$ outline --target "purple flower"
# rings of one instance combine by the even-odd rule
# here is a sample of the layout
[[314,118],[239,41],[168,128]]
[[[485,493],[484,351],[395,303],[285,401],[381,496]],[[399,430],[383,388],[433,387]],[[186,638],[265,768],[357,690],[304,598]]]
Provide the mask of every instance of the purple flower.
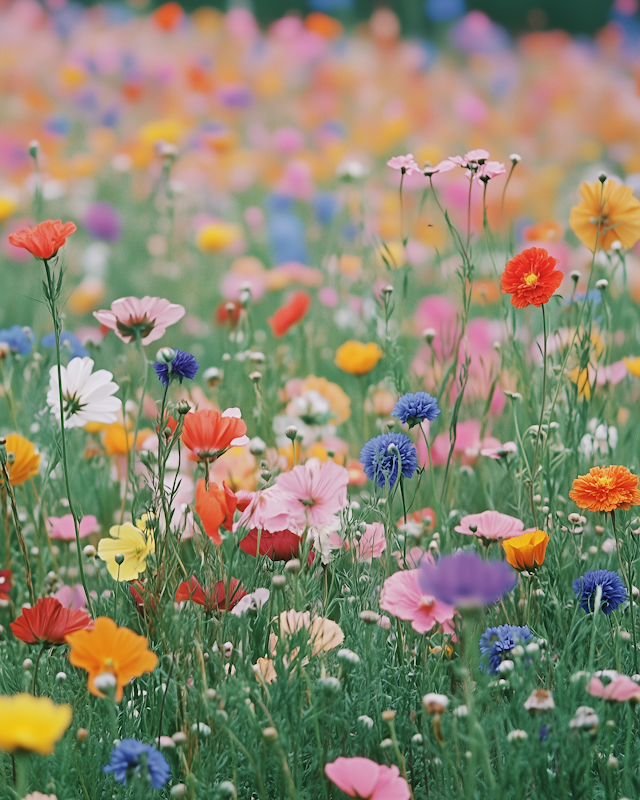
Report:
[[461,608],[477,607],[496,602],[517,584],[517,575],[505,561],[485,561],[474,553],[460,552],[453,555],[444,556],[434,565],[423,559],[419,567],[418,576],[418,584],[423,594],[431,596],[444,603]]
[[167,387],[170,381],[177,378],[181,384],[184,378],[193,379],[199,368],[199,364],[193,355],[181,350],[175,350],[170,361],[158,361],[153,363],[154,369],[163,385]]
[[120,238],[122,230],[122,223],[120,215],[116,209],[108,203],[104,202],[95,202],[88,208],[83,220],[83,224],[89,234],[94,237],[108,242],[112,242],[116,241]]
[[110,764],[103,767],[103,772],[113,772],[115,780],[124,785],[134,774],[142,772],[154,788],[161,789],[166,783],[170,776],[170,767],[164,756],[154,747],[134,739],[124,739],[112,750]]

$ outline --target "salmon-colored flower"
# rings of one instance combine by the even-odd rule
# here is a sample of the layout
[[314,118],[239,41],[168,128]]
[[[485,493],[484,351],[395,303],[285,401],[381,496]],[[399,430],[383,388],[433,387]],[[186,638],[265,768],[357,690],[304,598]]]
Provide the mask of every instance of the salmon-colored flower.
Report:
[[531,247],[523,251],[508,262],[501,277],[501,291],[512,295],[511,304],[518,308],[524,308],[530,305],[538,307],[548,302],[550,298],[562,282],[563,273],[554,269],[559,260],[549,255],[547,251],[542,248]]
[[268,321],[273,333],[277,337],[281,337],[294,325],[303,319],[307,312],[310,306],[311,300],[310,296],[305,291],[299,291],[294,293],[287,303],[278,309],[272,317]]
[[247,594],[239,580],[233,577],[228,581],[218,581],[211,587],[203,589],[196,577],[192,575],[188,581],[183,581],[176,589],[175,602],[191,601],[204,607],[207,612],[230,610]]
[[627,510],[632,506],[640,504],[640,492],[638,488],[639,478],[623,466],[614,465],[606,467],[592,467],[588,473],[575,479],[569,496],[581,508],[596,512],[600,511],[609,512],[620,509]]
[[634,704],[640,702],[640,686],[633,680],[629,677],[624,675],[616,675],[606,686],[598,676],[592,677],[587,687],[587,691],[592,695],[596,697],[600,697],[613,702],[621,702],[632,701]]
[[223,454],[231,446],[242,446],[248,442],[246,435],[247,428],[236,409],[228,409],[222,413],[216,410],[206,409],[197,411],[185,415],[182,436],[182,440],[185,446],[190,452],[189,456],[192,460],[211,461]]
[[507,562],[517,570],[531,570],[543,564],[549,537],[544,531],[537,530],[528,532],[501,542],[505,552]]
[[569,220],[570,227],[586,247],[593,251],[597,245],[597,249],[609,250],[614,242],[619,241],[625,248],[630,248],[640,239],[640,201],[634,197],[631,187],[618,184],[614,179],[608,179],[603,184],[599,181],[590,184],[585,182],[580,187],[582,202],[572,208]]
[[235,495],[223,481],[223,488],[214,483],[210,483],[207,489],[204,477],[197,481],[195,510],[202,522],[206,535],[219,545],[223,542],[218,529],[222,527],[228,530],[232,530],[234,514],[237,507],[237,499]]
[[154,21],[158,27],[165,31],[170,31],[176,29],[179,25],[184,17],[184,11],[181,5],[176,2],[166,2],[155,9],[152,15]]
[[116,680],[115,700],[119,702],[123,695],[123,687],[135,677],[154,670],[158,660],[157,656],[148,649],[146,637],[138,635],[126,627],[118,627],[114,621],[107,617],[98,617],[95,622],[95,626],[91,631],[83,630],[67,635],[66,640],[71,646],[69,660],[72,665],[88,671],[88,690],[97,697],[105,696],[95,685],[95,678],[105,673],[112,674]]
[[56,598],[46,597],[38,600],[33,608],[24,607],[20,616],[9,625],[16,638],[28,644],[45,643],[58,645],[63,644],[67,635],[79,630],[91,630],[94,626],[94,622],[86,611],[66,609]]
[[9,481],[12,486],[20,485],[38,474],[40,462],[40,454],[36,452],[34,444],[27,439],[15,433],[6,437],[5,446],[7,453],[13,455],[13,460],[7,463],[7,470],[9,474]]
[[63,223],[59,220],[47,220],[31,228],[26,228],[8,236],[8,242],[14,246],[26,249],[37,258],[44,260],[51,259],[65,243],[67,238],[76,231],[76,225],[72,222]]
[[9,601],[9,593],[11,589],[12,585],[12,573],[10,569],[0,570],[0,601]]

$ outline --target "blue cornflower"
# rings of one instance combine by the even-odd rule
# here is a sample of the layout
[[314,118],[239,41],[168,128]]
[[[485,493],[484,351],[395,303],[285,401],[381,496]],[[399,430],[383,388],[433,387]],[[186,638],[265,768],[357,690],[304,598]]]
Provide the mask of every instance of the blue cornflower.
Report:
[[480,639],[479,645],[481,653],[484,658],[480,668],[487,669],[492,674],[498,674],[500,664],[506,654],[510,653],[517,644],[526,645],[533,637],[528,626],[515,626],[506,624],[495,627],[488,627]]
[[153,787],[157,789],[163,788],[170,776],[170,767],[164,756],[154,747],[134,739],[124,739],[112,751],[110,764],[103,767],[103,772],[113,772],[115,780],[124,785],[136,773],[143,771]]
[[597,586],[602,586],[602,595],[600,610],[608,615],[627,599],[627,593],[623,582],[617,572],[606,570],[597,570],[595,571],[587,571],[582,577],[575,580],[572,585],[573,592],[580,600],[579,605],[588,613],[593,612],[594,608]]
[[402,424],[407,424],[411,428],[425,420],[433,421],[441,411],[439,407],[436,399],[426,392],[421,391],[414,393],[408,393],[399,398],[394,407],[391,415],[398,418]]
[[398,478],[399,460],[403,477],[410,478],[417,468],[417,455],[415,447],[407,436],[402,433],[388,433],[380,435],[369,440],[362,449],[359,458],[364,467],[365,474],[382,489],[388,480],[390,489],[394,486]]
[[194,356],[184,351],[176,350],[174,356],[169,362],[161,361],[154,362],[153,365],[155,371],[163,385],[167,387],[170,381],[177,378],[181,384],[184,378],[193,379],[199,369],[199,365]]
[[[68,352],[72,358],[82,358],[89,355],[89,351],[85,348],[74,334],[68,331],[63,331],[60,336],[61,349]],[[44,336],[41,340],[41,345],[48,348],[55,348],[55,333],[52,332]]]
[[4,329],[0,330],[0,341],[9,345],[11,351],[26,355],[30,354],[32,347],[31,339],[23,327],[14,324],[10,329]]

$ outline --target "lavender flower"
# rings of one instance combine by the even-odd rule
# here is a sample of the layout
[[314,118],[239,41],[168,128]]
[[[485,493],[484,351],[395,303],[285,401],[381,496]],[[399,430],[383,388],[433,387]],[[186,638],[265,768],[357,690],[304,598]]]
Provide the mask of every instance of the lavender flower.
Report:
[[124,785],[134,774],[142,772],[143,776],[145,772],[151,785],[157,789],[163,788],[170,776],[170,767],[164,756],[154,747],[134,739],[124,739],[112,750],[110,764],[103,767],[103,772],[113,772],[115,780]]
[[391,415],[398,418],[402,424],[407,424],[411,428],[425,420],[432,421],[441,413],[436,399],[426,392],[421,391],[414,393],[408,393],[399,398],[394,407]]
[[500,664],[505,654],[509,653],[518,644],[527,644],[532,638],[532,634],[528,626],[515,626],[506,624],[495,627],[488,627],[480,639],[479,646],[481,653],[485,658],[481,668],[486,669],[492,674],[498,674]]
[[199,368],[199,364],[196,360],[194,356],[184,351],[176,350],[173,358],[169,361],[157,361],[152,364],[158,377],[164,386],[167,387],[170,381],[177,378],[181,384],[184,378],[193,379]]
[[461,608],[477,607],[496,602],[516,585],[517,575],[505,561],[485,561],[474,553],[460,552],[453,555],[444,556],[434,565],[423,559],[419,567],[418,576],[418,584],[423,594],[432,596],[441,602]]
[[379,487],[383,489],[388,480],[390,489],[395,486],[398,476],[399,461],[401,474],[405,477],[410,478],[417,468],[417,455],[415,447],[407,436],[402,433],[389,433],[377,436],[369,440],[362,448],[359,459],[363,465],[365,473],[370,480],[377,482]]

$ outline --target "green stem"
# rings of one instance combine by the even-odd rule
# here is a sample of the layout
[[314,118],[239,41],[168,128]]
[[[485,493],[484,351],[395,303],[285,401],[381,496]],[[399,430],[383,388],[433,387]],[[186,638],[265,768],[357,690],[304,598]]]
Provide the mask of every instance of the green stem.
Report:
[[145,354],[141,339],[140,331],[136,328],[136,343],[143,360],[144,369],[143,374],[142,395],[139,402],[134,431],[133,445],[132,450],[130,466],[130,478],[132,486],[135,491],[135,470],[137,447],[137,439],[141,421],[148,380],[148,367],[149,363]]
[[536,528],[538,527],[534,501],[534,486],[536,474],[538,454],[544,414],[546,393],[547,371],[547,332],[545,306],[542,304],[543,332],[543,379],[542,388],[541,407],[531,472],[530,493],[530,502],[532,514]]

